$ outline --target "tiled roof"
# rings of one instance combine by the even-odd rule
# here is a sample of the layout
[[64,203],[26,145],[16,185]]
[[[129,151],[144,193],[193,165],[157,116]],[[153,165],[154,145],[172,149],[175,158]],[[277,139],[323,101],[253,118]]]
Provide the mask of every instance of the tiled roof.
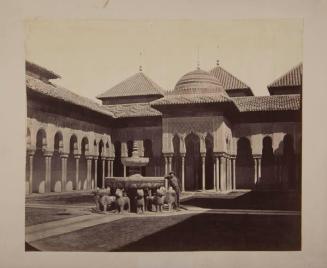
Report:
[[257,96],[235,97],[233,99],[234,103],[236,104],[240,112],[244,112],[267,111],[283,111],[296,110],[300,110],[301,106],[301,98],[299,94],[293,95],[284,95],[262,96]]
[[269,85],[268,84],[268,88],[275,87],[281,87],[298,86],[302,86],[302,79],[303,65],[304,64],[300,63],[285,74],[275,80]]
[[213,103],[217,103],[232,102],[231,98],[228,97],[222,94],[182,94],[178,95],[174,94],[171,94],[167,95],[163,98],[153,101],[149,104],[152,106],[168,105],[179,104],[200,104]]
[[49,70],[36,64],[26,60],[25,62],[26,66],[26,70],[27,70],[33,73],[37,73],[47,78],[48,79],[54,79],[61,78],[60,75],[57,74],[52,71]]
[[66,89],[53,84],[47,83],[33,77],[26,75],[26,87],[31,90],[40,94],[63,101],[69,103],[84,107],[90,110],[104,114],[109,116],[114,117],[114,114],[99,104],[87,98],[78,95]]
[[109,105],[105,105],[104,107],[112,113],[118,118],[137,117],[144,117],[159,116],[163,115],[159,111],[151,107],[149,103],[132,103],[130,104]]
[[164,92],[162,88],[149,78],[142,72],[139,72],[134,75],[121,82],[105,92],[96,97],[100,99],[107,98],[122,97],[133,96],[140,96],[159,95],[163,96]]
[[224,69],[220,66],[217,66],[211,70],[210,70],[209,74],[210,73],[218,79],[222,84],[225,90],[247,89],[251,91],[250,87],[230,73]]

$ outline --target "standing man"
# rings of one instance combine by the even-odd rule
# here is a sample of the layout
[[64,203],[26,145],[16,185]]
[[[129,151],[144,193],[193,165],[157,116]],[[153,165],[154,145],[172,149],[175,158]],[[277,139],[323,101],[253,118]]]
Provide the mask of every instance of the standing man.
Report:
[[176,176],[174,171],[170,171],[168,177],[167,175],[169,185],[173,188],[176,193],[176,202],[177,210],[179,210],[180,206],[180,192],[179,180]]

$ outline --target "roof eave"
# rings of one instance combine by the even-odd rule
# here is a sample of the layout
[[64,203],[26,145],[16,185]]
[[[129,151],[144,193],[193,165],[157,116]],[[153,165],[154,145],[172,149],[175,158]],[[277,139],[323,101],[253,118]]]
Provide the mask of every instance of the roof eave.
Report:
[[26,70],[31,70],[35,69],[39,71],[38,72],[42,74],[42,76],[43,76],[48,79],[57,79],[61,78],[61,76],[43,67],[39,66],[39,65],[32,62],[25,60]]
[[116,117],[116,116],[108,111],[109,112],[106,112],[90,108],[91,107],[84,106],[70,101],[60,98],[45,94],[39,91],[37,91],[32,88],[28,86],[26,86],[26,89],[30,90],[33,94],[36,94],[46,98],[51,99],[64,103],[71,105],[75,105],[74,106],[83,108],[93,112],[101,114],[107,116],[112,118],[110,119],[115,119]]
[[165,96],[160,93],[156,94],[155,93],[151,94],[146,94],[134,95],[130,95],[114,96],[107,96],[99,95],[95,97],[100,100],[109,99],[127,98],[139,97],[143,97],[156,96],[164,97]]

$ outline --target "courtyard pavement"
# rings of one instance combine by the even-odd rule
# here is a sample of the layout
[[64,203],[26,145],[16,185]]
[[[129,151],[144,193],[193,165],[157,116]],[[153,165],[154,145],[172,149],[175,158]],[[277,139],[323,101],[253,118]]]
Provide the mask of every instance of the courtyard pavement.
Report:
[[[125,212],[121,214],[110,212],[105,214],[91,212],[94,206],[90,193],[52,194],[41,196],[37,195],[26,198],[26,242],[33,247],[40,250],[68,251],[72,250],[83,251],[144,251],[196,250],[245,250],[252,248],[271,250],[296,250],[301,248],[300,215],[300,201],[291,193],[251,193],[246,190],[224,195],[209,191],[205,193],[185,193],[181,199],[181,210],[161,213],[149,212],[138,214]],[[257,233],[266,236],[266,243],[260,240],[258,244],[258,238],[250,236],[250,241],[238,241],[233,244],[222,244],[218,239],[214,244],[211,240],[219,233],[221,238],[231,231],[239,234],[239,230],[235,232],[238,227],[245,232],[245,236],[254,231],[250,228],[256,228]],[[169,243],[165,246],[148,246],[152,244],[150,237],[160,241],[159,245],[165,245],[165,237],[177,230],[182,231],[184,242],[180,241],[177,247]],[[198,236],[205,228],[212,232],[203,234],[208,240],[208,244],[202,242],[203,238]],[[193,244],[201,247],[196,249],[186,243],[189,239],[188,236],[196,238]],[[83,241],[93,232],[93,238],[87,242]],[[195,230],[201,230],[198,235],[194,235]],[[224,229],[224,235],[219,229],[215,230],[220,225],[220,229]],[[281,241],[275,241],[276,233]],[[231,233],[226,236],[235,238]],[[109,230],[110,239],[106,237]],[[188,234],[183,231],[188,228]],[[120,238],[122,231],[124,239]],[[140,222],[143,230],[140,230]],[[290,235],[290,239],[284,240]],[[226,229],[226,225],[231,227]]]

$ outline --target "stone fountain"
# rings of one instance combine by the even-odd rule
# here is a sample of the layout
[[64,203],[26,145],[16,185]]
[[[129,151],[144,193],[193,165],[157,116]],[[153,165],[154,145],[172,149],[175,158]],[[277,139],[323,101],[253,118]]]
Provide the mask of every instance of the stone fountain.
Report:
[[146,177],[141,175],[142,167],[146,166],[149,162],[149,158],[147,157],[140,156],[140,149],[138,145],[138,141],[134,141],[133,146],[132,157],[122,157],[121,161],[124,166],[129,168],[129,176],[119,177],[111,177],[105,178],[105,185],[114,188],[123,188],[128,192],[135,189],[144,189],[146,188],[151,189],[160,187],[165,185],[165,181],[164,177]]

